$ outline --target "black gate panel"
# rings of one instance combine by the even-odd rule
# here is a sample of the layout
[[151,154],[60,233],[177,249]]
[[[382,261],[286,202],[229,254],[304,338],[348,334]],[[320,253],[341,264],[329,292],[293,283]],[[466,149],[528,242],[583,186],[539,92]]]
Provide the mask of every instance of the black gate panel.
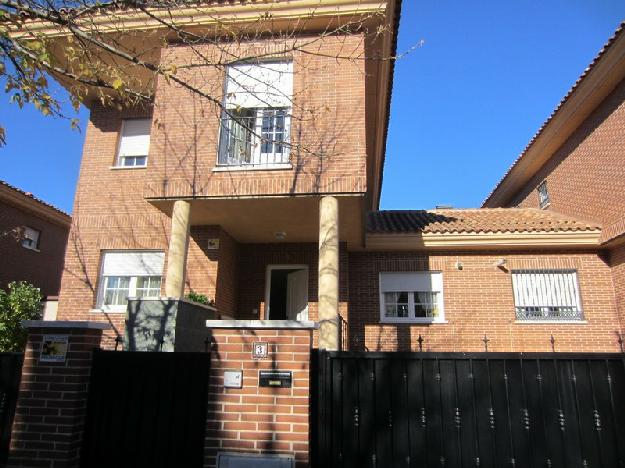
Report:
[[312,371],[313,400],[311,422],[313,467],[446,467],[563,467],[598,468],[625,467],[625,361],[622,354],[517,353],[363,353],[318,351],[313,354]]
[[161,467],[202,467],[203,463],[210,363],[210,353],[198,353],[117,352],[95,350],[89,394],[85,432],[81,458],[81,467],[136,467],[140,466]]
[[8,458],[12,422],[13,422],[21,377],[21,373],[23,361],[23,354],[15,353],[0,353],[0,465],[4,466]]

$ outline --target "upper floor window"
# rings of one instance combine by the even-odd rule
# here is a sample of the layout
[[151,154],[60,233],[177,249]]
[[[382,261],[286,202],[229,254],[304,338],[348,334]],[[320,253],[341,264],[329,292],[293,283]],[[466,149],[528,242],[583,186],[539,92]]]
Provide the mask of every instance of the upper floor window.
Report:
[[243,63],[230,65],[227,69],[225,106],[221,126],[218,164],[224,166],[265,167],[289,165],[289,150],[293,81],[292,62],[279,62]]
[[381,322],[435,322],[444,320],[443,301],[442,272],[408,272],[406,273],[380,273],[380,294]]
[[547,182],[545,179],[537,188],[538,195],[539,199],[539,206],[541,209],[544,208],[550,204],[550,199],[547,187]]
[[575,270],[512,270],[512,280],[517,320],[583,320],[577,274]]
[[100,283],[97,306],[103,309],[125,311],[128,297],[151,298],[160,298],[160,291],[164,260],[164,253],[155,251],[116,251],[103,253]]
[[150,143],[150,139],[151,119],[128,119],[123,121],[119,145],[117,160],[117,167],[145,167],[147,164],[147,159]]
[[39,246],[40,231],[33,228],[27,227],[23,227],[23,234],[21,243],[22,247],[33,250],[38,250]]

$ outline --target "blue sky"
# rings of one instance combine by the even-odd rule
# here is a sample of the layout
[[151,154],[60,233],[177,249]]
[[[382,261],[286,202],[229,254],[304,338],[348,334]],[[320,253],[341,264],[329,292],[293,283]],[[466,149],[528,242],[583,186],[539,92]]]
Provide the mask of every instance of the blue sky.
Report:
[[[404,51],[423,39],[423,46],[399,61],[396,68],[381,209],[431,208],[439,204],[467,207],[479,206],[494,185],[625,17],[625,3],[621,0],[479,0],[404,0],[399,37],[399,52]],[[9,144],[0,150],[0,178],[40,197],[67,211],[71,211],[80,162],[83,134],[71,130],[68,122],[40,116],[35,110],[8,104],[7,96],[0,93],[0,121],[7,129]],[[79,115],[84,128],[88,113],[83,109]]]

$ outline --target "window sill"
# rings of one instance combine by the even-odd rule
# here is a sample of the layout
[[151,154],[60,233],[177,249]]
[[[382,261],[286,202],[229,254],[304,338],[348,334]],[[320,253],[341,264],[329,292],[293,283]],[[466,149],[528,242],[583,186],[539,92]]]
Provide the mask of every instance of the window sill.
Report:
[[40,249],[36,248],[34,248],[22,246],[23,249],[24,247],[24,249],[38,253],[40,252]]
[[445,324],[450,323],[446,320],[439,319],[435,320],[430,320],[424,319],[422,320],[416,319],[396,320],[390,319],[383,319],[379,322],[382,324],[391,324],[398,325],[396,324],[416,325],[414,324],[420,325],[441,324]]
[[89,310],[89,313],[96,313],[100,314],[105,313],[110,313],[119,314],[126,313],[127,308],[125,306],[123,309],[119,308],[96,308]]
[[547,325],[560,324],[586,324],[589,322],[586,320],[515,320],[515,324],[530,324],[534,325],[539,324]]
[[227,172],[250,171],[262,171],[285,170],[290,170],[294,167],[289,163],[285,163],[283,164],[262,165],[238,166],[217,166],[213,168],[213,172]]
[[143,166],[111,166],[110,169],[113,170],[131,170],[146,169],[147,167],[147,165]]

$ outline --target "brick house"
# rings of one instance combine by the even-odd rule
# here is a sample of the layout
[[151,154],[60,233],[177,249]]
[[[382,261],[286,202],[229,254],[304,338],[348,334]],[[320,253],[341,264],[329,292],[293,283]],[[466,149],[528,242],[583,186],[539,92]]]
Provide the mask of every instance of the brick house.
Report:
[[[169,15],[156,4],[144,28],[129,10],[114,11],[128,24],[128,34],[116,36],[116,42],[133,49],[145,43],[172,75],[149,76],[140,67],[128,66],[123,76],[153,97],[148,105],[126,108],[104,107],[90,90],[83,101],[90,111],[61,288],[57,321],[31,321],[8,466],[29,466],[142,464],[146,446],[162,448],[177,460],[180,454],[159,435],[136,447],[134,437],[168,425],[161,420],[173,382],[183,390],[170,399],[170,409],[186,406],[193,389],[203,391],[207,417],[196,445],[200,466],[224,466],[223,455],[241,463],[242,458],[277,454],[291,456],[298,466],[308,466],[312,450],[313,402],[322,395],[313,375],[315,348],[374,351],[618,351],[623,316],[619,314],[618,246],[606,219],[557,208],[571,197],[554,180],[552,210],[529,201],[537,184],[524,166],[529,150],[509,173],[531,181],[501,184],[482,209],[379,211],[395,47],[400,10],[400,0],[256,1],[220,2],[210,1],[181,10],[176,22],[193,32],[258,23],[267,29],[248,40],[223,40],[219,35],[187,44],[159,32]],[[371,433],[391,435],[391,421],[404,419],[425,429],[425,408],[411,408],[400,389],[414,383],[400,366],[376,380],[375,372],[336,373],[341,395],[379,387],[382,397],[370,398],[368,424],[356,408],[330,400],[345,440],[373,421]],[[578,113],[570,122],[558,115],[570,104],[577,113],[584,109],[575,96],[585,89],[597,108],[625,64],[617,35],[542,131],[557,123],[557,137],[583,120]],[[210,361],[210,371],[195,372],[190,365],[156,366],[162,358],[180,359],[180,353],[92,353],[93,348],[117,348],[122,335],[125,349],[200,350],[193,357]],[[608,172],[618,176],[618,122],[607,125],[607,134],[585,157],[607,152],[614,158]],[[42,360],[46,336],[65,336],[69,345],[65,363]],[[495,429],[494,401],[483,393],[484,417],[495,437],[511,427],[510,411]],[[566,419],[552,404],[549,408],[557,440]],[[33,21],[29,31],[63,38],[63,33]],[[191,292],[212,298],[214,305],[199,305],[185,298]],[[182,410],[174,411],[183,440],[189,423]],[[442,404],[441,366],[430,380]],[[365,437],[361,451],[377,466],[369,451],[379,442]],[[460,430],[460,407],[454,403],[448,420]],[[95,361],[113,355],[119,365],[104,368]],[[127,424],[130,411],[143,414],[142,425]],[[535,419],[526,411],[523,432],[541,434],[528,424]],[[500,376],[508,400],[508,371],[504,362]],[[295,24],[295,30],[277,39],[270,33]],[[510,202],[518,194],[527,186],[528,203]],[[600,427],[598,413],[587,412],[593,428]],[[622,198],[613,198],[607,208],[622,208]],[[575,203],[582,205],[601,192],[594,191]],[[431,464],[448,460],[433,450]],[[157,335],[151,324],[170,324]],[[154,462],[165,460],[158,450],[151,453]],[[618,101],[610,101],[608,107],[617,116]],[[149,357],[150,366],[129,362]],[[274,375],[288,373],[286,386]],[[102,391],[102,381],[108,381],[113,391]],[[394,400],[395,414],[383,406]],[[360,27],[332,30],[335,24]],[[440,438],[442,424],[431,425]],[[190,385],[195,376],[205,387]],[[542,389],[540,372],[533,380]],[[584,145],[572,144],[574,154]]]
[[[169,43],[160,49],[160,63],[177,63],[178,73],[192,86],[217,96],[225,109],[160,76],[150,82],[153,101],[150,106],[119,110],[102,106],[88,95],[84,104],[92,111],[87,130],[61,289],[58,319],[111,323],[110,339],[124,334],[128,297],[180,299],[191,291],[213,298],[219,316],[237,320],[283,320],[320,323],[314,344],[330,349],[467,351],[472,350],[516,351],[568,350],[616,351],[621,328],[613,281],[618,252],[607,257],[605,220],[530,206],[474,210],[378,211],[394,60],[377,60],[394,55],[400,3],[340,0],[314,10],[313,21],[288,39],[299,45],[287,54],[280,53],[283,42],[259,38],[227,45],[232,56],[271,56],[271,60],[231,63],[223,68],[192,66],[198,55],[210,59],[220,57],[223,45]],[[296,2],[210,4],[211,12],[235,23],[244,14],[260,15],[267,11],[282,21],[303,14]],[[367,17],[358,33],[323,35],[318,32],[333,21]],[[348,49],[365,60],[350,60],[340,55]],[[310,44],[296,42],[312,36],[318,38]],[[487,206],[510,206],[518,203],[494,203]],[[585,88],[591,73],[576,88]]]
[[611,273],[619,319],[623,321],[625,317],[625,40],[624,24],[621,25],[574,85],[485,201],[483,207],[529,207],[583,219],[601,226],[602,231],[599,241],[600,254]]
[[60,289],[65,253],[71,221],[71,217],[66,213],[22,190],[0,181],[0,255],[2,259],[0,263],[0,288],[5,289],[11,281],[27,281],[40,289],[43,297],[48,299],[57,298]]

